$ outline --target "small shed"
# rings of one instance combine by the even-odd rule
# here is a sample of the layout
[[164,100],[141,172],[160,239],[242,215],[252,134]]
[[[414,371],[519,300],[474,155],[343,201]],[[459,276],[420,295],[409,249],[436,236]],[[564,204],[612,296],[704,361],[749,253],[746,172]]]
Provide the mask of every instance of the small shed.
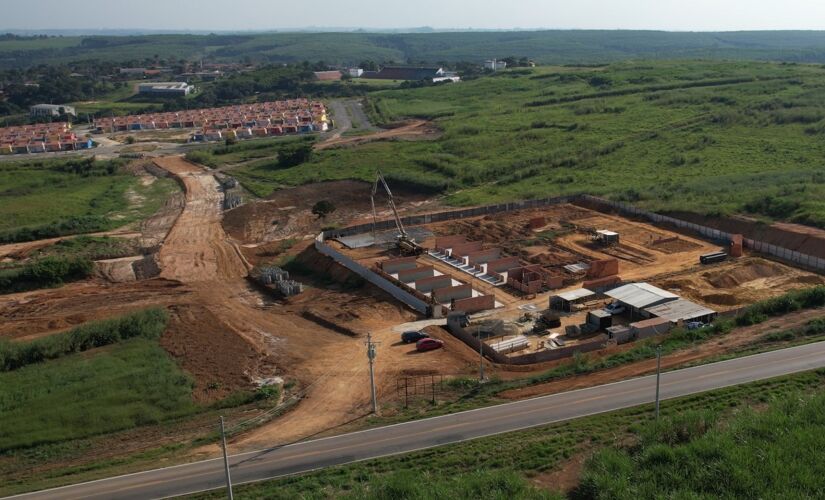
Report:
[[605,246],[619,245],[619,234],[616,232],[608,230],[596,230],[596,241]]
[[628,342],[633,339],[633,333],[629,326],[623,325],[617,325],[606,328],[608,339],[616,342],[616,344],[623,344]]
[[649,319],[633,323],[629,325],[634,337],[638,339],[642,339],[661,334],[667,333],[673,328],[674,324],[670,321],[664,318],[651,318]]
[[599,309],[592,311],[588,312],[586,320],[587,324],[591,325],[599,330],[604,330],[612,326],[612,314],[607,311],[603,309]]
[[561,293],[550,297],[549,306],[551,309],[569,312],[576,309],[576,305],[594,297],[597,293],[585,288],[581,288]]

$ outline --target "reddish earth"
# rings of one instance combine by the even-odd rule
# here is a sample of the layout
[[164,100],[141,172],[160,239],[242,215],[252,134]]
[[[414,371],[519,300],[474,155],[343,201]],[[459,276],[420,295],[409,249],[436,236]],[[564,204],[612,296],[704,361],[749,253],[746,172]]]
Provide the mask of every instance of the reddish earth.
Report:
[[674,217],[711,227],[730,233],[743,234],[745,238],[762,241],[767,243],[784,247],[802,253],[825,259],[825,230],[791,223],[779,223],[769,224],[750,218],[741,216],[723,217],[706,216],[688,212],[675,212],[668,214]]
[[[323,227],[350,225],[357,219],[371,213],[370,196],[372,185],[366,182],[347,180],[317,183],[276,191],[265,200],[240,206],[225,213],[223,225],[227,233],[237,240],[252,244],[290,238],[315,237]],[[393,195],[401,213],[435,209],[437,205],[422,194],[402,189],[394,188]],[[335,211],[322,219],[311,213],[312,205],[321,200],[331,200],[336,207]],[[376,207],[380,219],[391,215],[386,209],[386,199],[383,193],[379,193],[376,199]]]
[[434,139],[440,136],[441,131],[429,122],[424,120],[412,120],[400,123],[397,127],[363,135],[344,137],[335,135],[329,139],[318,143],[315,147],[316,151],[335,147],[348,147],[381,140],[395,140],[397,139],[408,140]]

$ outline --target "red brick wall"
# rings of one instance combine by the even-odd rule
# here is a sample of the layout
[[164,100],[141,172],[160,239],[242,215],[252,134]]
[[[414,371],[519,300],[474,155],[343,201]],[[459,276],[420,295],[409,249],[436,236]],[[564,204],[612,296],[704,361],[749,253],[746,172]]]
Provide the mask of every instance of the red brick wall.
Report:
[[456,300],[454,304],[453,310],[458,311],[462,311],[469,314],[495,308],[495,297],[492,295],[483,295],[476,297]]
[[613,258],[614,259],[608,259],[592,261],[586,275],[587,278],[592,279],[596,279],[616,275],[619,273],[619,263],[617,259]]
[[445,249],[453,247],[455,245],[466,243],[466,237],[459,235],[453,235],[451,236],[446,236],[436,237],[435,242],[435,247]]
[[379,262],[381,269],[388,274],[394,274],[402,270],[417,268],[417,257],[411,256],[412,257],[407,257],[391,259]]
[[415,281],[415,289],[423,293],[432,291],[434,289],[450,287],[452,283],[452,278],[448,275],[441,275],[421,279]]
[[472,252],[477,251],[482,249],[483,243],[480,241],[476,241],[472,242],[468,242],[456,245],[452,247],[452,257],[461,256],[466,256],[466,254]]
[[520,266],[520,262],[518,257],[507,257],[501,259],[495,260],[488,262],[487,268],[488,272],[503,272]]
[[402,270],[398,272],[398,279],[406,284],[417,280],[434,276],[434,270],[433,266],[423,266],[410,269]]

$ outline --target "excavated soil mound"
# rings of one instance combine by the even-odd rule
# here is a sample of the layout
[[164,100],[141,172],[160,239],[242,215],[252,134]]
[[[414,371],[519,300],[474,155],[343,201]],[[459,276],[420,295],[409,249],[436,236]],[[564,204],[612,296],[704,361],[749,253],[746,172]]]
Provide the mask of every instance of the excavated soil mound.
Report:
[[717,293],[713,294],[702,295],[702,299],[703,301],[709,304],[724,306],[731,306],[738,305],[740,301],[735,295],[727,293]]
[[251,390],[250,374],[258,373],[260,366],[266,363],[266,358],[254,349],[249,343],[240,341],[237,335],[224,327],[220,319],[204,306],[195,305],[170,306],[170,323],[160,342],[166,351],[170,353],[185,370],[194,376],[195,386],[193,395],[196,400],[204,403],[219,400],[239,390]]
[[785,270],[780,266],[770,262],[766,261],[746,266],[737,268],[727,272],[713,276],[709,273],[705,275],[708,282],[715,287],[725,289],[738,287],[745,283],[759,279],[777,277],[785,274]]
[[[366,182],[346,180],[310,184],[276,191],[265,200],[246,204],[226,212],[223,221],[224,230],[233,238],[249,242],[257,242],[299,237],[317,234],[324,227],[349,225],[356,219],[372,214],[370,199],[372,185]],[[400,205],[418,203],[428,199],[426,195],[392,185],[393,197],[400,210],[404,208]],[[322,219],[311,213],[312,205],[321,200],[331,201],[337,209]],[[391,213],[387,211],[385,195],[380,192],[376,198],[376,207],[380,219],[391,217]]]

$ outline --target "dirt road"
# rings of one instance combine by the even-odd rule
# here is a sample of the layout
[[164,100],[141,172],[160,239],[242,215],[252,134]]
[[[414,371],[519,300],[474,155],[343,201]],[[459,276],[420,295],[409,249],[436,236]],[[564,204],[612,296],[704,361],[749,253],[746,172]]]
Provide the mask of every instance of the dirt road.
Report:
[[221,225],[223,195],[220,191],[218,181],[211,175],[178,157],[167,157],[156,160],[156,164],[179,178],[185,186],[186,206],[168,235],[159,253],[162,270],[161,277],[187,282],[196,281],[212,281],[233,278],[242,278],[248,274],[248,270],[234,246],[230,243]]
[[[306,395],[295,409],[283,417],[237,438],[233,444],[241,448],[286,443],[328,430],[367,413],[369,406],[369,380],[363,339],[346,336],[323,327],[286,308],[265,308],[262,298],[245,280],[246,266],[222,227],[221,194],[213,175],[177,156],[157,160],[156,164],[179,178],[186,188],[186,206],[170,232],[160,252],[160,262],[163,278],[182,282],[192,291],[191,302],[209,311],[213,328],[216,323],[221,332],[232,332],[254,346],[260,357],[256,373],[248,373],[252,378],[270,375],[285,375],[298,380]],[[395,386],[395,375],[405,368],[437,370],[441,365],[453,366],[450,352],[435,353],[431,356],[411,356],[409,346],[397,346],[398,334],[391,332],[386,318],[372,319],[364,312],[364,325],[375,328],[381,362],[378,369],[383,381],[382,386]],[[216,450],[208,447],[200,452],[210,453]],[[346,310],[347,304],[343,301],[340,306]]]
[[352,146],[380,140],[405,139],[409,140],[433,138],[437,137],[440,132],[430,122],[423,120],[411,120],[396,128],[388,129],[363,135],[355,136],[343,137],[335,135],[326,140],[316,144],[315,149],[320,150],[336,147]]

